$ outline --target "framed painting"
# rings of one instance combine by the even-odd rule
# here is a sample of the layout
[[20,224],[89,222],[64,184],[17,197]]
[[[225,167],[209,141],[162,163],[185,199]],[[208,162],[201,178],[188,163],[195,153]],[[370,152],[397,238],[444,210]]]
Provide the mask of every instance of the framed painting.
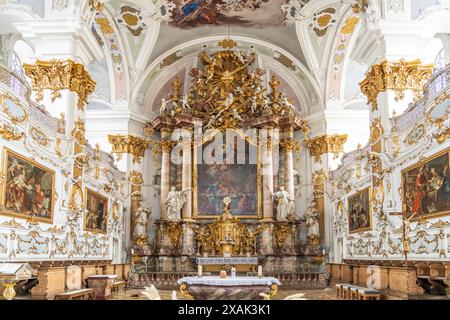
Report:
[[450,172],[449,168],[450,160],[450,149],[447,149],[423,160],[419,163],[402,170],[402,200],[407,214],[417,213],[416,218],[425,218],[446,215],[450,213],[450,182],[449,184]]
[[348,197],[348,221],[349,233],[355,233],[370,230],[372,229],[372,219],[370,203],[370,187],[368,187]]
[[1,198],[1,214],[10,215],[22,218],[33,218],[39,221],[52,224],[53,219],[55,192],[55,172],[48,168],[5,147],[3,153],[3,175],[5,179],[2,185]]
[[85,200],[85,205],[86,211],[84,219],[84,230],[93,232],[107,234],[108,212],[108,198],[86,187]]
[[[223,213],[224,206],[223,199],[227,196],[231,198],[230,208],[233,215],[240,218],[256,219],[261,217],[262,213],[261,183],[261,165],[260,161],[259,148],[251,142],[247,141],[237,134],[238,141],[228,144],[223,145],[224,151],[223,158],[216,163],[198,163],[197,160],[198,155],[204,155],[209,147],[209,142],[205,142],[201,145],[197,146],[194,153],[193,176],[193,214],[194,218],[205,219],[211,219],[216,218]],[[224,162],[225,157],[228,161]],[[244,149],[240,148],[245,145]],[[241,142],[241,146],[237,145]]]

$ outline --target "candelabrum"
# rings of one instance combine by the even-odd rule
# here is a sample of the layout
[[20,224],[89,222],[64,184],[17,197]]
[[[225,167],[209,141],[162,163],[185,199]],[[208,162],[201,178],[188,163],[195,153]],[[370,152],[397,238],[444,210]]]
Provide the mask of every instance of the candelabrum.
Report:
[[0,274],[0,285],[2,285],[5,287],[3,293],[3,297],[7,300],[12,300],[16,295],[16,291],[15,293],[14,287],[16,284],[15,275],[13,274]]

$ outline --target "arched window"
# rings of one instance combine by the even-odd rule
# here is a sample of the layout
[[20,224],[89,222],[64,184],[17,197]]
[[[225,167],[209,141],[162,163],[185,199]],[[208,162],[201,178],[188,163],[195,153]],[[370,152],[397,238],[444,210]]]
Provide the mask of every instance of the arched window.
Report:
[[444,51],[442,48],[436,57],[434,64],[434,73],[438,72],[443,69],[445,68],[445,64]]
[[25,76],[23,72],[22,65],[21,61],[16,52],[13,52],[11,60],[10,65],[11,70],[15,76],[12,76],[10,80],[10,87],[13,91],[18,92],[18,93],[22,91],[23,87],[23,86],[22,82],[25,81]]
[[11,70],[18,76],[22,78],[23,80],[24,76],[24,75],[22,67],[22,63],[19,57],[16,52],[13,52],[13,53],[10,65]]

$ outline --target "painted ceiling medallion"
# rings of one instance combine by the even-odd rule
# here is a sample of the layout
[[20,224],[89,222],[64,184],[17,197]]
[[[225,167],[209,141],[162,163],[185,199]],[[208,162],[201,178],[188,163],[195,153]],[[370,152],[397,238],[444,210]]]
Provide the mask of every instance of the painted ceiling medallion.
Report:
[[124,26],[133,36],[138,37],[142,34],[147,27],[147,25],[144,21],[144,17],[142,15],[140,10],[129,6],[122,6],[120,9],[120,14],[116,19],[120,26]]
[[309,25],[319,38],[325,36],[330,27],[336,22],[334,15],[337,11],[335,9],[330,7],[313,14],[312,21]]
[[307,18],[305,16],[300,13],[301,9],[310,1],[308,0],[304,0],[300,1],[296,0],[287,0],[281,7],[282,11],[286,14],[285,20],[283,22],[284,24],[291,25],[300,20],[303,18]]

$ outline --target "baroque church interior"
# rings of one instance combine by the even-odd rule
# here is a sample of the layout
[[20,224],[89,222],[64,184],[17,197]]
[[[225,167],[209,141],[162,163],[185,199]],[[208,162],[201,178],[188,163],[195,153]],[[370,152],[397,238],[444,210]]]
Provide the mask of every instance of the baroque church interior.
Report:
[[1,166],[0,195],[0,299],[69,300],[76,299],[175,300],[293,300],[326,299],[340,300],[445,299],[450,298],[450,101],[450,0],[0,0],[0,128]]

